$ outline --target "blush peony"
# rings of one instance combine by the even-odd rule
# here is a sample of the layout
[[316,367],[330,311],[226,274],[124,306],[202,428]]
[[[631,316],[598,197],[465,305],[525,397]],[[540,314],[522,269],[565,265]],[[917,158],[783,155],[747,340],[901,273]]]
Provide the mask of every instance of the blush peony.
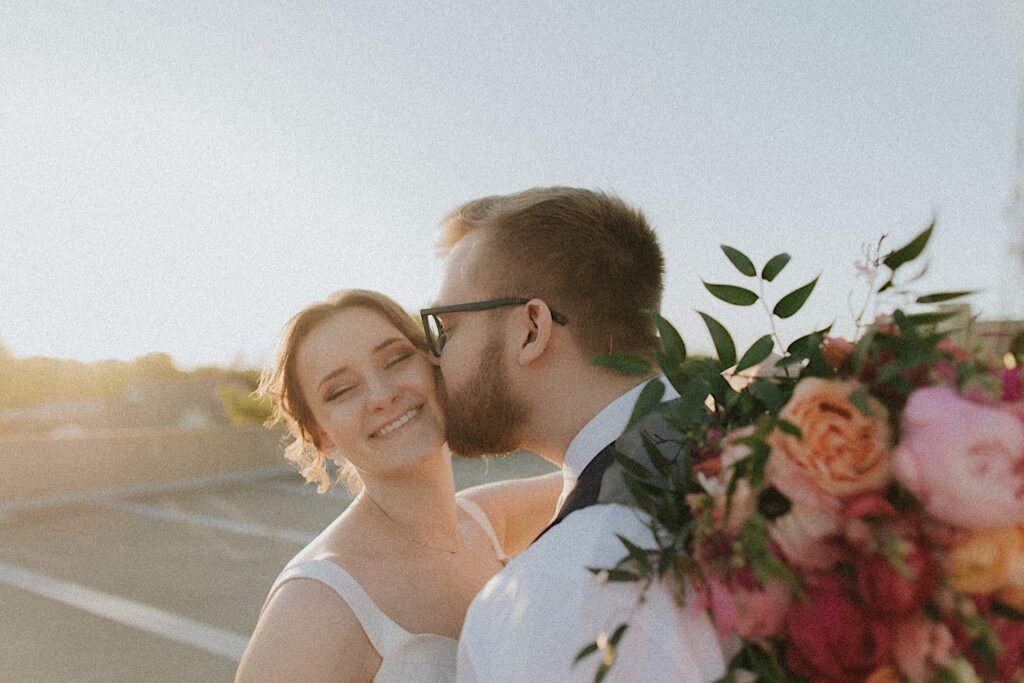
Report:
[[894,476],[921,500],[930,514],[948,523],[968,529],[994,528],[1024,522],[1024,424],[1009,411],[968,401],[948,387],[929,387],[912,392],[902,414],[902,438],[893,452]]

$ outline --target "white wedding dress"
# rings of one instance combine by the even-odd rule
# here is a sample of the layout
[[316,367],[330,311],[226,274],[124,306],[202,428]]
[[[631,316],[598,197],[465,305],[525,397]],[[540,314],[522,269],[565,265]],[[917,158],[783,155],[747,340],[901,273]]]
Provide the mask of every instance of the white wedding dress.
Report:
[[[372,644],[383,659],[374,679],[375,683],[449,683],[455,680],[457,641],[449,637],[433,634],[413,634],[402,628],[377,607],[363,588],[339,564],[323,559],[315,559],[289,564],[276,579],[269,592],[267,603],[280,586],[291,579],[304,578],[319,581],[336,592],[352,609]],[[460,498],[456,501],[484,530],[490,539],[498,559],[504,563],[507,558],[485,513],[472,501]]]

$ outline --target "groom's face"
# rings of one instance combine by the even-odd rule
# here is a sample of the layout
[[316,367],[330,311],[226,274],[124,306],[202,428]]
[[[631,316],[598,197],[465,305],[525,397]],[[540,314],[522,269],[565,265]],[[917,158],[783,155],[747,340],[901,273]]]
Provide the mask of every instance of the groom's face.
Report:
[[[509,311],[503,310],[471,311],[444,315],[442,319],[447,341],[438,360],[443,380],[439,388],[447,419],[447,439],[452,450],[460,455],[471,456],[509,452],[518,448],[517,435],[528,414],[524,403],[515,396],[509,375],[510,367],[505,356],[504,327]],[[478,232],[473,233],[459,242],[445,260],[443,283],[436,302],[439,306],[473,302],[490,298],[473,275],[481,271],[477,267],[483,256]]]

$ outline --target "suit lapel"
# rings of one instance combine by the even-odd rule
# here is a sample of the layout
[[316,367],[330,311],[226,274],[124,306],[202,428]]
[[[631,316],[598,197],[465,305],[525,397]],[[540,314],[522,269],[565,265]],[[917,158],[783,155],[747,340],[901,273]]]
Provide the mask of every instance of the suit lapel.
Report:
[[567,497],[555,519],[537,537],[534,542],[538,540],[549,530],[558,524],[566,517],[574,511],[596,504],[600,493],[604,473],[614,462],[614,441],[600,451],[581,473],[574,488]]

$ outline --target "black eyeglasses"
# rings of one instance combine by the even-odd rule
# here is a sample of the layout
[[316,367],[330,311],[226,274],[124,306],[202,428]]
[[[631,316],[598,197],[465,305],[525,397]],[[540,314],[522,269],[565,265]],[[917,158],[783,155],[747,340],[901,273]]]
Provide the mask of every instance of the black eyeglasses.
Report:
[[[490,310],[501,307],[514,306],[527,304],[530,300],[525,298],[503,298],[491,300],[421,309],[420,315],[425,335],[431,351],[435,357],[439,357],[446,343],[446,339],[443,322],[437,317],[442,314]],[[552,318],[555,322],[565,326],[568,322],[568,318],[562,314],[549,307]]]

